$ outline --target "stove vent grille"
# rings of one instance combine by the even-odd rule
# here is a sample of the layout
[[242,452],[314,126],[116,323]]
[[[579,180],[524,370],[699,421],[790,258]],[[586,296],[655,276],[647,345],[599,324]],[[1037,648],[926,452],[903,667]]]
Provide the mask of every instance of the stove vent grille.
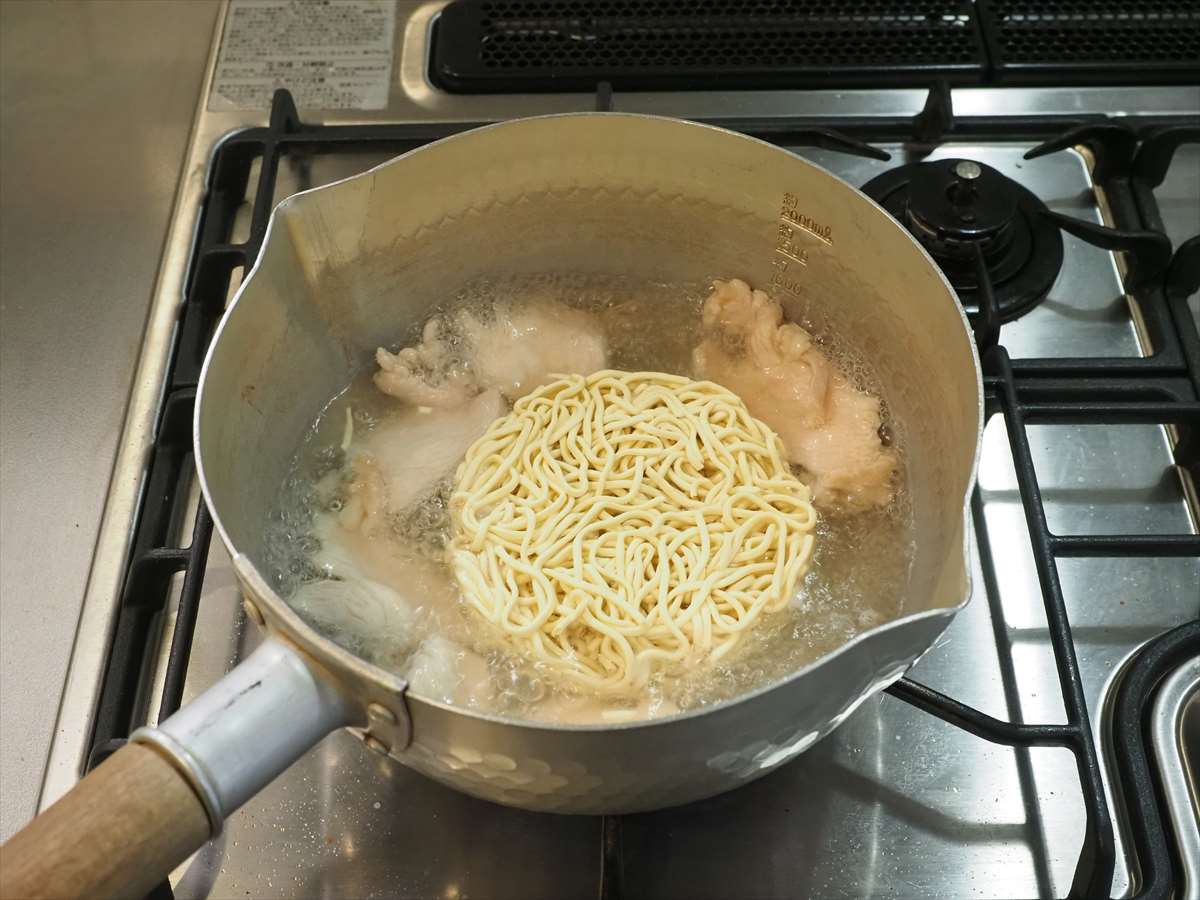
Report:
[[954,84],[1016,83],[1050,85],[1195,82],[1200,50],[1200,2],[1193,0],[818,0],[454,0],[438,16],[430,59],[430,78],[447,91],[462,93],[590,91],[607,81],[618,91],[927,86],[938,78]]
[[928,0],[921,2],[883,0],[535,0],[458,0],[443,11],[438,21],[431,63],[433,80],[449,90],[478,93],[589,90],[606,80],[619,90],[829,87],[874,84],[925,86],[936,77],[956,83],[978,83],[983,75],[985,57],[972,3],[967,0]]
[[1177,0],[1173,2],[1126,0],[978,0],[980,16],[997,83],[1108,83],[1200,81],[1200,4],[1194,0]]

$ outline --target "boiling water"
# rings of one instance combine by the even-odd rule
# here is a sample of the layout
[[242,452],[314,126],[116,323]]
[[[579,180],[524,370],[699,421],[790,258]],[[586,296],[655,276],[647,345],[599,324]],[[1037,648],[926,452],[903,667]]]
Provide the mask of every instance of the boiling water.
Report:
[[[788,608],[758,620],[728,657],[681,672],[657,673],[637,699],[601,700],[562,683],[541,665],[514,656],[490,627],[461,603],[443,549],[449,533],[448,499],[457,458],[440,461],[441,478],[419,473],[411,504],[389,520],[387,532],[368,538],[339,527],[349,458],[362,446],[404,448],[404,441],[419,440],[429,414],[380,393],[371,381],[374,366],[362,373],[320,413],[294,460],[269,532],[267,561],[279,591],[311,624],[354,653],[406,676],[416,695],[515,717],[574,722],[609,721],[667,714],[716,702],[773,682],[843,645],[858,633],[898,617],[908,581],[912,550],[911,511],[904,483],[889,508],[850,516],[820,515],[812,564]],[[483,318],[499,302],[518,304],[531,296],[596,312],[605,333],[611,369],[662,371],[690,375],[690,352],[699,340],[700,308],[711,284],[660,284],[607,279],[548,277],[509,283],[482,283],[463,293],[438,314],[468,308]],[[851,349],[823,336],[822,349],[863,388],[879,393],[868,377],[869,367]],[[406,347],[420,336],[404,335]]]

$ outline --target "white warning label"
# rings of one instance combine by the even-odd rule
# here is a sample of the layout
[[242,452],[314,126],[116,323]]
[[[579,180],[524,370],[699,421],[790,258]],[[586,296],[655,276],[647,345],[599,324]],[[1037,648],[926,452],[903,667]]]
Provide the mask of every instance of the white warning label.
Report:
[[313,110],[350,109],[383,109],[387,104],[392,62],[395,21],[395,0],[232,0],[228,11],[208,104],[209,111],[268,109],[274,91],[280,87],[290,89],[299,108]]

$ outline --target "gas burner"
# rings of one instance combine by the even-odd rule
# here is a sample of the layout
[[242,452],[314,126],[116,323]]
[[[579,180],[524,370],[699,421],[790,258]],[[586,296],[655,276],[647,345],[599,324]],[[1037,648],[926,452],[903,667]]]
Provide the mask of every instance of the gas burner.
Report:
[[1056,278],[1063,262],[1062,240],[1058,227],[1046,216],[1047,206],[1026,188],[987,165],[964,159],[948,159],[905,165],[885,172],[870,181],[861,189],[880,204],[918,238],[945,273],[968,311],[976,311],[979,287],[975,251],[981,249],[1001,321],[1012,321],[1043,300]]

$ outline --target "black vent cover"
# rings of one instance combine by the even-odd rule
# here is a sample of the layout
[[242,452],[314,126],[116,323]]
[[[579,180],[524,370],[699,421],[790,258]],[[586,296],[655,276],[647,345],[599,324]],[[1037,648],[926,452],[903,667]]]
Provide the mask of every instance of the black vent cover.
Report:
[[602,0],[456,0],[439,15],[431,57],[431,78],[450,92],[475,93],[590,91],[603,81],[620,90],[835,87],[873,84],[926,86],[937,77],[957,83],[980,83],[986,60],[971,0]]
[[1081,84],[1116,83],[1172,83],[1200,81],[1200,1],[1155,2],[1143,0],[977,0],[996,83]]

